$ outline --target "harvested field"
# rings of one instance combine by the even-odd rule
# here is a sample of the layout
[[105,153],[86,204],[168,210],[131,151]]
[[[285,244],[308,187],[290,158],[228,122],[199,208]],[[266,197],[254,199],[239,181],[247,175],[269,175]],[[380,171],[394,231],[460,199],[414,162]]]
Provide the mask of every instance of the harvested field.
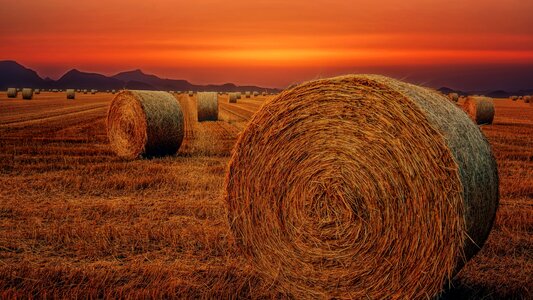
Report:
[[[197,123],[196,99],[185,94],[175,96],[185,112],[185,136],[178,154],[170,157],[130,161],[117,158],[110,149],[106,134],[105,117],[112,94],[78,94],[75,101],[68,101],[64,94],[43,92],[29,101],[10,99],[2,91],[0,100],[0,298],[56,297],[61,298],[159,298],[170,297],[193,298],[267,298],[285,296],[273,294],[272,282],[265,282],[238,252],[228,225],[223,199],[223,183],[231,149],[247,121],[269,96],[241,100],[229,104],[228,95],[219,96],[219,121]],[[493,124],[481,127],[491,143],[498,163],[500,178],[500,205],[493,231],[483,249],[463,269],[452,283],[453,287],[444,295],[444,299],[478,299],[531,298],[533,271],[533,119],[533,107],[521,101],[495,99],[496,112]]]

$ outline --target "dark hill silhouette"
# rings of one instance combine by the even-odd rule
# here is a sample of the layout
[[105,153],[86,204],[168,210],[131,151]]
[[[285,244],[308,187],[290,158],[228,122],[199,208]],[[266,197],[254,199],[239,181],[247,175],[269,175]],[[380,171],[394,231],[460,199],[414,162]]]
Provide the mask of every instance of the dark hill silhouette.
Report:
[[45,82],[36,72],[21,65],[14,61],[0,61],[0,90],[4,90],[10,87],[20,87],[18,88],[27,87],[42,87],[47,86]]
[[122,72],[110,77],[101,74],[82,72],[75,69],[71,70],[62,76],[59,80],[55,81],[49,78],[43,79],[34,71],[26,68],[19,64],[13,61],[0,61],[0,89],[4,90],[10,87],[53,88],[95,89],[103,90],[128,88],[129,89],[152,90],[175,91],[214,91],[218,92],[241,91],[256,91],[279,92],[279,89],[265,88],[254,86],[237,86],[231,83],[220,85],[195,85],[185,80],[167,79],[163,79],[155,75],[149,75],[138,69],[132,71]]
[[120,89],[124,87],[124,82],[120,80],[113,78],[107,77],[103,75],[95,73],[89,73],[81,72],[75,69],[73,69],[62,76],[59,80],[55,82],[55,87],[64,89],[66,88],[89,89],[98,89],[103,90],[116,89]]

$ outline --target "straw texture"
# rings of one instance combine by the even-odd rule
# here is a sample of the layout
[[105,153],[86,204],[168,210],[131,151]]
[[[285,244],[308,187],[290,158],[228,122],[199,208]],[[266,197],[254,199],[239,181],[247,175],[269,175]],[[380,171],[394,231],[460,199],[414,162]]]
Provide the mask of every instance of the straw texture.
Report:
[[199,122],[204,121],[218,121],[218,94],[215,92],[201,92],[197,94],[197,116]]
[[448,94],[448,96],[450,99],[451,100],[454,102],[458,102],[459,98],[459,94],[457,93],[452,93]]
[[483,244],[491,229],[498,203],[498,178],[496,166],[490,147],[479,129],[453,102],[433,91],[377,75],[350,75],[305,83],[268,100],[254,116],[240,137],[233,151],[225,186],[229,222],[240,249],[258,271],[284,293],[296,298],[410,299],[435,297],[444,285]]
[[164,92],[140,91],[122,91],[115,96],[108,111],[107,120],[107,133],[112,148],[117,155],[126,158],[133,159],[142,156],[146,157],[171,155],[177,152],[182,142],[184,134],[184,118],[182,108],[176,99],[168,93]]
[[67,89],[66,92],[67,99],[73,100],[74,98],[75,100],[75,90],[73,89]]
[[33,97],[33,89],[29,88],[23,88],[22,91],[22,98],[26,100],[31,100]]
[[486,124],[492,124],[494,118],[495,112],[494,103],[492,99],[487,97],[477,96],[471,96],[466,99],[463,105],[464,109],[475,123],[479,125]]
[[235,93],[230,93],[229,96],[229,103],[237,103],[238,97],[237,99],[237,94]]
[[8,88],[7,91],[7,97],[10,98],[16,98],[18,96],[18,92],[16,88]]

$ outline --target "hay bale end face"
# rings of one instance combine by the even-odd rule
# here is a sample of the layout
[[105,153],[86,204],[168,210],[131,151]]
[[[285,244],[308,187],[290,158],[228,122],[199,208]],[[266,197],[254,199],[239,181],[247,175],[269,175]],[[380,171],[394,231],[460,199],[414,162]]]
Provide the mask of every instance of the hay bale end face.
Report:
[[8,88],[7,91],[7,97],[10,98],[17,98],[18,94],[18,92],[16,88]]
[[111,103],[107,117],[107,133],[112,148],[118,156],[130,159],[141,157],[147,157],[171,155],[177,152],[182,142],[184,134],[184,118],[182,108],[173,96],[165,92],[141,91],[122,91],[115,96]]
[[197,94],[197,114],[199,122],[204,121],[218,121],[218,94],[215,92],[202,92]]
[[22,91],[22,98],[26,100],[30,100],[33,99],[33,89],[29,88],[23,88]]
[[328,298],[383,299],[392,295],[400,299],[432,298],[440,293],[443,287],[464,264],[464,260],[472,257],[484,243],[491,229],[498,203],[498,178],[496,164],[489,145],[479,128],[455,104],[436,92],[389,78],[373,75],[350,75],[305,83],[268,100],[254,116],[242,133],[233,151],[225,184],[225,198],[230,226],[239,247],[257,271],[281,291],[295,298]]
[[67,99],[73,100],[74,98],[75,100],[75,90],[73,89],[67,89],[66,92]]
[[494,102],[492,98],[485,97],[479,96],[471,96],[466,99],[463,105],[465,111],[475,123],[479,125],[486,124],[492,124],[494,117],[495,113]]
[[229,103],[237,103],[238,98],[237,97],[237,93],[230,93],[229,96]]

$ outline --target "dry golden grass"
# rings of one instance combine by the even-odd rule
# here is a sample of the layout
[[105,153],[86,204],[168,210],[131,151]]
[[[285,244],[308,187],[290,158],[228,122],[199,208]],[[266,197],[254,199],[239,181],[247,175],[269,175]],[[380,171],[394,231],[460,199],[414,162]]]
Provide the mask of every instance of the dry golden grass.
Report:
[[[196,123],[196,101],[185,94],[177,97],[185,112],[185,138],[177,156],[148,160],[127,161],[116,157],[109,148],[104,121],[112,94],[78,95],[77,101],[69,101],[61,94],[43,92],[31,101],[7,98],[5,92],[0,94],[0,298],[65,297],[159,298],[166,297],[198,298],[217,297],[269,298],[284,296],[274,294],[269,282],[264,282],[250,267],[237,251],[228,225],[222,197],[223,183],[230,150],[249,117],[261,106],[262,101],[254,99],[241,99],[238,104],[229,103],[227,95],[219,97],[220,121]],[[493,146],[498,161],[501,183],[501,203],[494,229],[482,251],[459,273],[451,289],[444,297],[450,299],[464,298],[531,298],[533,271],[533,158],[533,107],[520,101],[495,100],[496,110],[494,124],[481,127]]]

